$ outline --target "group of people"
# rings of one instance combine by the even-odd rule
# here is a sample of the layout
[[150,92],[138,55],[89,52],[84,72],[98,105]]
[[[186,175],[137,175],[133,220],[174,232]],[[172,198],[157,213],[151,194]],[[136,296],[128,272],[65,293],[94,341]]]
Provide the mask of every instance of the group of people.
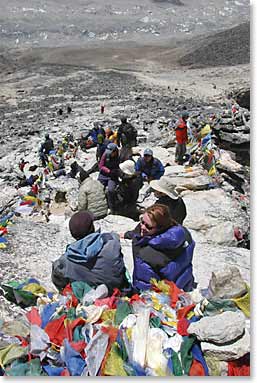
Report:
[[[140,217],[140,221],[134,230],[119,234],[114,232],[107,233],[95,232],[94,217],[90,211],[81,211],[74,214],[69,221],[70,232],[76,241],[67,247],[65,254],[55,261],[52,266],[52,281],[60,291],[69,283],[73,281],[85,281],[94,288],[101,284],[106,284],[110,295],[116,287],[127,295],[151,288],[151,278],[158,280],[166,279],[174,282],[181,290],[190,291],[195,287],[192,264],[195,243],[189,231],[172,217],[168,206],[161,204],[156,204],[146,209]],[[120,242],[120,238],[132,239],[132,250],[134,265],[132,282],[128,281]]]
[[176,142],[175,162],[182,166],[185,162],[190,166],[199,163],[208,171],[208,175],[213,176],[216,174],[216,164],[219,159],[218,149],[213,142],[211,132],[211,123],[212,117],[208,120],[201,115],[194,119],[190,117],[188,111],[184,110],[181,115],[181,117],[175,126]]
[[[98,180],[89,177],[91,171],[86,171],[78,165],[75,159],[71,166],[71,170],[68,176],[75,178],[79,173],[80,186],[78,200],[78,212],[71,217],[69,224],[71,233],[76,241],[67,247],[65,254],[53,263],[52,274],[53,283],[60,290],[70,282],[83,280],[94,287],[104,283],[111,294],[114,288],[118,288],[127,294],[149,288],[151,278],[172,280],[178,287],[190,292],[194,286],[194,279],[192,269],[192,261],[195,244],[188,230],[182,225],[186,215],[186,207],[183,200],[176,192],[169,177],[165,176],[165,168],[159,159],[154,157],[152,149],[147,147],[138,159],[134,161],[132,148],[136,145],[137,133],[131,124],[124,117],[116,135],[109,128],[105,130],[96,123],[90,137],[95,140],[98,153],[98,163],[94,171],[99,170]],[[138,222],[134,230],[126,233],[103,233],[95,231],[94,220],[103,218],[108,214],[108,208],[111,213],[129,217]],[[52,139],[46,134],[45,141],[41,146],[39,153],[43,167],[49,167],[50,156],[61,155],[60,150],[65,151],[69,145],[69,140],[63,141],[56,150]],[[129,283],[121,249],[120,238],[127,238],[132,240],[132,250],[134,263],[133,280]],[[139,192],[144,182],[148,183],[156,198],[156,202],[150,207],[144,210],[138,208],[137,203]],[[100,151],[100,142],[105,146]],[[21,168],[27,165],[21,162]],[[101,142],[100,136],[105,137]]]

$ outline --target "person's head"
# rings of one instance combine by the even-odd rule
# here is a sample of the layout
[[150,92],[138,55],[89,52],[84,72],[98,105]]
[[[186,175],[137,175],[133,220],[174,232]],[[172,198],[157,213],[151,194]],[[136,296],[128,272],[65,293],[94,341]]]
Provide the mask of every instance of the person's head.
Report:
[[169,209],[166,205],[158,204],[154,204],[146,209],[144,213],[140,216],[140,232],[141,236],[152,236],[165,231],[169,228],[177,224],[175,220],[171,218],[170,214]]
[[75,173],[76,172],[77,174],[78,170],[78,165],[77,161],[75,161],[70,165],[71,171]]
[[127,116],[125,115],[123,115],[120,117],[121,123],[126,123],[127,121]]
[[111,156],[109,157],[114,157],[118,156],[118,146],[115,144],[111,142],[111,144],[110,142],[107,146],[107,154]]
[[112,128],[107,127],[105,130],[105,134],[108,139],[113,133],[111,129]]
[[143,155],[146,162],[148,162],[152,161],[153,157],[153,152],[150,148],[146,148],[144,151]]
[[77,240],[79,240],[90,234],[95,232],[94,223],[94,217],[92,213],[88,211],[79,211],[72,216],[69,222],[69,228],[72,236]]
[[182,118],[185,122],[189,117],[189,113],[187,111],[183,111],[181,115]]
[[170,178],[166,176],[162,176],[159,180],[153,180],[150,182],[150,186],[153,190],[156,197],[167,196],[172,199],[175,200],[179,199],[178,198],[178,194],[175,190],[175,186],[172,183]]
[[46,133],[45,135],[45,139],[48,140],[50,138],[49,133]]
[[118,165],[121,171],[122,171],[122,175],[126,178],[129,178],[135,176],[136,172],[135,167],[135,163],[131,160],[127,160]]
[[97,121],[96,120],[93,124],[93,129],[95,129],[96,130],[100,128],[100,123]]

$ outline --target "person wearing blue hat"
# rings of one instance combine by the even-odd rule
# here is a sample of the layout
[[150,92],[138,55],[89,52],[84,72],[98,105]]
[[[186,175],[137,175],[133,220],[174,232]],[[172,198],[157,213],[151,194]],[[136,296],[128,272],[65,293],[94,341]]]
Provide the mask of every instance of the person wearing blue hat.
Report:
[[135,166],[136,171],[142,176],[143,180],[144,181],[149,182],[153,180],[157,180],[161,178],[163,175],[165,171],[164,167],[160,160],[154,157],[152,149],[148,148],[147,147],[144,151],[143,156],[138,159]]
[[118,184],[118,178],[120,174],[120,167],[119,169],[120,160],[118,146],[113,143],[109,143],[99,163],[99,174],[98,179],[103,185],[107,191],[107,200],[109,208],[112,214],[116,213],[115,212],[116,198],[116,188]]

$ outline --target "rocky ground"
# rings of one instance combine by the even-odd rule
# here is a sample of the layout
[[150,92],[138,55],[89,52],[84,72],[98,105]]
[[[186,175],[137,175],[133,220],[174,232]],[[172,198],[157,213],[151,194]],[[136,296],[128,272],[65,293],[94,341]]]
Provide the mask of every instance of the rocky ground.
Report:
[[[65,1],[60,2],[58,10],[51,8],[51,2],[28,2],[22,7],[11,0],[1,19],[1,46],[0,65],[1,71],[0,104],[1,122],[0,183],[1,187],[0,206],[5,207],[7,202],[18,197],[23,191],[14,189],[17,183],[18,163],[21,158],[26,158],[32,163],[38,163],[37,153],[39,145],[47,131],[56,142],[64,133],[72,132],[77,139],[92,126],[93,121],[100,120],[107,126],[118,126],[120,113],[126,113],[139,131],[139,149],[149,144],[167,166],[166,171],[178,185],[187,205],[188,215],[185,224],[192,232],[197,244],[194,261],[194,273],[201,289],[207,287],[212,271],[231,265],[237,265],[246,281],[250,282],[250,255],[248,249],[239,247],[233,231],[237,226],[244,232],[249,231],[249,167],[237,155],[239,147],[249,152],[249,130],[240,131],[240,138],[230,150],[236,149],[233,153],[224,151],[220,172],[231,178],[223,178],[219,188],[210,190],[209,185],[213,182],[201,168],[196,167],[191,174],[174,164],[174,144],[168,128],[168,122],[178,116],[184,106],[191,112],[221,112],[231,106],[230,96],[238,89],[249,90],[250,75],[249,56],[249,46],[243,42],[249,41],[249,11],[245,1],[208,1],[204,8],[200,1],[145,1],[146,8],[133,2],[126,7],[117,2],[100,7],[100,1],[88,2],[76,2],[77,8]],[[67,228],[68,216],[61,208],[58,214],[51,214],[49,223],[34,217],[15,217],[13,225],[9,229],[7,249],[0,250],[1,281],[34,276],[50,289],[54,288],[50,279],[51,262],[62,254],[71,239]],[[136,225],[133,221],[115,216],[109,216],[99,225],[106,230],[126,231]],[[1,298],[2,317],[15,316],[22,312]],[[233,39],[234,34],[242,37],[236,47],[232,44],[219,51],[218,59],[214,47],[220,47],[223,38]],[[80,150],[78,160],[86,169],[94,162],[94,152],[85,153]],[[132,271],[130,244],[124,240],[122,244],[128,268]],[[70,206],[75,203],[78,186],[74,186],[74,195],[70,197]],[[244,25],[233,29],[239,14]],[[89,15],[87,26],[83,25],[84,15]],[[72,114],[66,114],[67,105],[72,106]],[[105,113],[101,115],[99,107],[105,104]],[[62,107],[65,113],[60,117],[57,112]],[[142,204],[152,203],[153,195]],[[233,185],[231,174],[237,175]],[[240,161],[243,165],[233,162],[232,158]],[[66,14],[72,15],[67,23]],[[238,183],[243,187],[238,190]]]

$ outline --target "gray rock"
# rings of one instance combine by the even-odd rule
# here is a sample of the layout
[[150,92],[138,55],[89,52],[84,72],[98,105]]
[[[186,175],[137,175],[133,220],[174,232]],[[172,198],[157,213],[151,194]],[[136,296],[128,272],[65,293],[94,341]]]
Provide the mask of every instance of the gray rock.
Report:
[[246,330],[244,334],[240,339],[233,343],[228,345],[216,345],[212,343],[206,342],[201,342],[201,348],[204,355],[218,360],[227,361],[236,360],[240,358],[249,352],[250,352],[250,336],[248,331]]
[[239,297],[243,295],[247,292],[246,284],[242,277],[238,268],[234,266],[230,266],[218,272],[213,272],[210,280],[208,289],[210,297],[217,297],[227,299]]
[[240,132],[238,133],[230,133],[222,131],[220,133],[220,138],[223,140],[231,143],[240,145],[241,144],[249,143],[250,141],[250,134],[248,133],[245,134]]
[[190,178],[191,177],[186,178],[182,177],[174,177],[171,179],[173,184],[173,185],[191,190],[197,191],[198,190],[203,190],[207,189],[210,183],[212,182],[210,177],[208,176],[201,175],[201,176],[194,177]]
[[245,327],[245,317],[243,313],[239,311],[237,312],[228,311],[221,314],[209,317],[204,317],[199,322],[191,323],[187,330],[188,333],[196,336],[198,340],[207,342],[211,342],[222,345],[228,342],[231,342],[237,339],[243,335]]
[[224,170],[228,170],[228,171],[237,173],[239,172],[243,172],[243,166],[238,163],[231,158],[231,156],[229,152],[224,150],[220,150],[219,167],[219,169]]
[[196,280],[199,284],[199,288],[203,288],[207,287],[213,272],[218,272],[231,265],[235,265],[239,268],[243,278],[250,285],[250,250],[236,247],[219,246],[213,242],[209,243],[206,243],[205,235],[202,234],[193,230],[190,230],[196,243],[193,260],[193,270]]

